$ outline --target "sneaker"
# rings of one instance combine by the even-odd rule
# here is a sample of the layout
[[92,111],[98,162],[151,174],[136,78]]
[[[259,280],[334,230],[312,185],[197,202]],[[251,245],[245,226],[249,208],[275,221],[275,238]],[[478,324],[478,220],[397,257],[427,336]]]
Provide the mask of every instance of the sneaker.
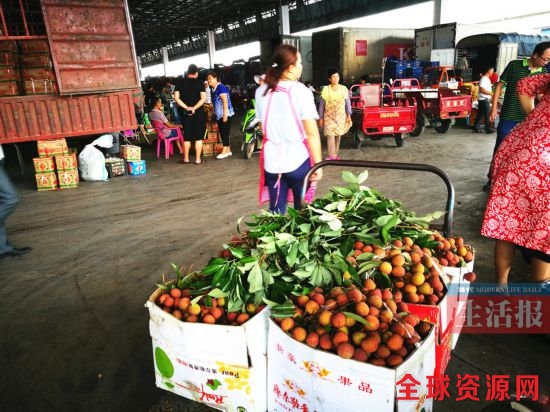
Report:
[[222,153],[216,156],[216,159],[220,160],[223,159],[228,158],[226,157],[232,156],[232,152],[225,152],[227,153]]
[[485,132],[488,134],[491,134],[496,132],[497,131],[491,128],[487,128]]
[[472,129],[472,133],[483,133],[483,131],[479,129]]

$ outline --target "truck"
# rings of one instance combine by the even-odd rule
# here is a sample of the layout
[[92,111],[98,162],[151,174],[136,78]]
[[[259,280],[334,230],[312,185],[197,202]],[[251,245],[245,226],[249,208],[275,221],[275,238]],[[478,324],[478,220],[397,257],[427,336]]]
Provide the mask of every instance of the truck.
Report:
[[523,34],[498,32],[496,33],[485,33],[468,36],[461,39],[456,45],[457,53],[461,55],[465,55],[469,57],[469,61],[474,73],[480,73],[485,65],[493,65],[497,73],[502,73],[509,62],[516,59],[530,57],[536,45],[541,42],[550,41],[550,35],[536,34]]
[[80,0],[40,0],[40,2],[3,2],[0,6],[0,119],[0,144],[100,134],[135,129],[137,125],[135,106],[141,103],[141,87],[128,7],[126,0],[103,0],[99,3]]
[[465,24],[453,22],[416,29],[414,34],[415,44],[415,54],[417,59],[426,61],[439,62],[438,65],[445,66],[455,66],[460,71],[459,74],[465,81],[471,81],[474,71],[470,68],[468,56],[462,53],[457,53],[457,45],[459,41],[466,37],[494,30],[497,31],[504,28],[496,25],[487,25]]
[[372,80],[383,80],[378,78],[380,71],[380,62],[385,56],[390,60],[411,60],[414,43],[414,30],[404,29],[352,28],[340,27],[312,33],[312,54],[313,82],[317,87],[328,83],[327,72],[332,68],[338,68],[341,79],[341,83],[349,85],[359,82],[363,75],[368,74]]

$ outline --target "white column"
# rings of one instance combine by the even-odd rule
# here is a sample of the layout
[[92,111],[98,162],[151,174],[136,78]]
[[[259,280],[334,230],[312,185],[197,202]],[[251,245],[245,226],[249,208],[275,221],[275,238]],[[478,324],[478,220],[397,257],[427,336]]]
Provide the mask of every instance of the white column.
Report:
[[457,20],[453,16],[453,10],[457,7],[451,1],[447,0],[434,0],[433,25],[436,25],[454,22]]
[[213,70],[214,65],[215,45],[215,34],[213,30],[208,30],[207,33],[208,49],[209,65]]
[[167,47],[162,47],[163,61],[164,76],[167,76],[167,68],[169,61],[167,49]]
[[290,31],[289,10],[289,6],[287,5],[281,5],[279,9],[280,23],[279,30],[279,34],[282,36],[286,35],[290,35]]
[[441,24],[441,12],[442,0],[434,0],[433,20],[433,25],[437,25]]

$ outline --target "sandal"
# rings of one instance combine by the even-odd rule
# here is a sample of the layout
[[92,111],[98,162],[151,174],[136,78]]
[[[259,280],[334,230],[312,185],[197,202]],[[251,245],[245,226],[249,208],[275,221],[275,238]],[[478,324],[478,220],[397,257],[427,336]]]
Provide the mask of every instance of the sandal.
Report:
[[206,160],[202,159],[201,160],[200,162],[195,162],[196,165],[197,163],[197,165],[206,163]]
[[188,164],[191,162],[189,161],[185,161],[184,159],[180,159],[179,161],[178,159],[178,163],[183,164]]

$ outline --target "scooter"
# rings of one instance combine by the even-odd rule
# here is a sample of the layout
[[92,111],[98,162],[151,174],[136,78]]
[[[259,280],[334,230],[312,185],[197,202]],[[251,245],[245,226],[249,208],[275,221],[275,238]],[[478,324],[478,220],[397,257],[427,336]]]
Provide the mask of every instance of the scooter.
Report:
[[255,106],[255,100],[251,99],[250,101],[245,102],[249,106],[243,118],[240,130],[243,132],[243,142],[241,147],[243,159],[250,159],[250,158],[254,152],[261,150],[263,139],[262,132],[258,121],[256,117]]

